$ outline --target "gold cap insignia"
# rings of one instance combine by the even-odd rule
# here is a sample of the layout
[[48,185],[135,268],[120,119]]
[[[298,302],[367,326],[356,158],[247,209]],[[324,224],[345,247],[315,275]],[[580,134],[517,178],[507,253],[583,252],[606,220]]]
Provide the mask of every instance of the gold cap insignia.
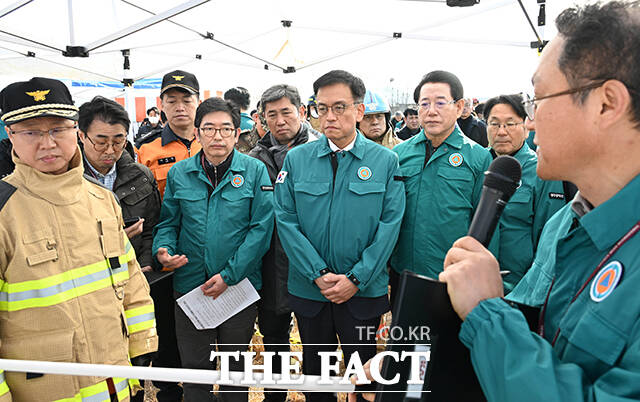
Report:
[[39,91],[27,92],[26,93],[26,94],[33,97],[34,99],[34,101],[44,101],[46,100],[45,96],[51,91],[49,90],[37,90]]
[[172,76],[172,78],[173,78],[177,81],[181,81],[184,77],[185,76]]

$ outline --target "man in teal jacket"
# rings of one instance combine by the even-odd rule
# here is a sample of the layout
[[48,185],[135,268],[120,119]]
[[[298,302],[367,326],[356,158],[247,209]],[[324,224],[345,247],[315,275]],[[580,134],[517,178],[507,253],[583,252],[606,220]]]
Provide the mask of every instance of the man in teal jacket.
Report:
[[[153,248],[160,263],[166,268],[175,268],[174,280],[175,298],[180,297],[198,286],[206,296],[217,298],[229,287],[247,278],[257,290],[261,288],[261,261],[269,246],[273,228],[273,189],[266,168],[262,162],[233,150],[239,135],[240,115],[234,105],[219,98],[209,98],[196,109],[195,124],[202,151],[192,157],[176,163],[169,172],[159,223],[155,226]],[[198,330],[178,305],[176,308],[176,333],[183,367],[200,369],[215,368],[209,360],[212,343],[217,343],[219,351],[246,351],[252,336],[257,310],[255,303],[230,318],[215,329]],[[211,386],[184,383],[184,401],[203,401],[212,399]],[[221,400],[238,401],[247,400],[247,393],[230,392],[221,394]],[[242,362],[231,359],[230,370],[243,370]],[[221,386],[222,391],[229,389]]]
[[640,216],[640,99],[640,46],[640,3],[614,1],[566,10],[556,19],[559,35],[545,47],[533,80],[536,98],[524,106],[531,121],[527,128],[535,131],[538,150],[538,176],[548,180],[567,180],[576,184],[579,192],[574,201],[555,214],[544,228],[532,267],[508,297],[512,300],[543,308],[537,334],[530,331],[523,315],[504,301],[498,263],[478,242],[468,236],[458,240],[447,256],[441,280],[446,281],[453,306],[463,321],[460,338],[470,351],[473,364],[488,401],[549,402],[597,401],[602,402],[638,401],[640,397],[640,238],[637,233]]
[[[290,305],[296,316],[303,346],[304,374],[320,374],[320,359],[317,352],[336,350],[339,336],[346,363],[356,351],[362,362],[376,354],[375,335],[382,314],[389,310],[387,291],[388,279],[386,264],[398,235],[405,204],[405,198],[397,158],[393,152],[367,139],[355,129],[364,114],[364,82],[345,71],[336,70],[323,75],[314,84],[314,92],[317,97],[313,112],[318,115],[324,136],[316,141],[295,147],[288,152],[282,169],[275,182],[275,208],[278,230],[283,247],[289,258],[288,288]],[[332,399],[329,393],[307,393],[307,401],[326,401]]]
[[503,95],[489,99],[485,104],[484,112],[488,123],[487,129],[490,151],[493,157],[510,155],[517,159],[522,168],[521,184],[505,207],[498,225],[500,235],[499,256],[498,260],[502,270],[511,271],[504,278],[505,293],[509,293],[525,274],[531,265],[543,227],[549,218],[565,205],[565,196],[562,182],[543,180],[536,175],[537,157],[525,142],[527,131],[524,125],[526,114],[522,103],[523,99],[521,95]]
[[480,198],[485,173],[492,159],[486,149],[464,136],[456,123],[464,105],[462,84],[454,74],[444,71],[434,71],[425,75],[414,91],[414,100],[419,106],[419,117],[423,131],[393,149],[398,155],[407,197],[407,204],[398,241],[391,259],[390,283],[392,288],[392,304],[400,273],[407,270],[434,278],[442,271],[445,254],[456,239],[466,234]]

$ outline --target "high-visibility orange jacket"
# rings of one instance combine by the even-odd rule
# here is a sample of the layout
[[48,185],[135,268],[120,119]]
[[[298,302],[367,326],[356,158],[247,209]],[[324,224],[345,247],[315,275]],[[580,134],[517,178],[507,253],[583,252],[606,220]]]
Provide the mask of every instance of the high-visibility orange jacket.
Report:
[[[10,359],[128,365],[130,358],[158,350],[153,303],[149,295],[149,287],[135,257],[135,253],[124,232],[120,207],[110,191],[86,180],[83,176],[82,158],[78,148],[67,172],[59,175],[44,174],[26,165],[14,153],[15,171],[0,182],[0,193],[10,197],[0,209],[0,357]],[[30,402],[68,400],[110,400],[106,378],[96,377],[56,375],[28,375],[24,373],[0,371],[0,401]],[[112,378],[120,401],[129,400],[129,385],[125,378]]]
[[164,128],[161,135],[150,142],[142,144],[137,150],[138,162],[150,168],[157,182],[161,197],[163,197],[166,184],[166,180],[168,172],[173,165],[177,162],[190,157],[198,153],[202,149],[200,144],[196,139],[192,142],[190,147],[187,147],[170,128],[168,123]]

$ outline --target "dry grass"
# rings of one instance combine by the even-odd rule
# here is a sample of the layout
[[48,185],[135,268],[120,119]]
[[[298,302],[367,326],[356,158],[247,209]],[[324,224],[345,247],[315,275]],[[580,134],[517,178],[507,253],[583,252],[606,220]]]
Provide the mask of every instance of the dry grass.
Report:
[[[260,353],[264,351],[262,336],[256,332],[251,340],[250,350],[256,352],[256,356],[254,360],[254,364],[263,364],[263,358]],[[290,339],[298,341],[291,342],[291,351],[302,351],[302,345],[299,343],[299,337],[297,325],[294,318],[294,326],[292,330]],[[264,400],[264,394],[262,388],[249,387],[249,402],[260,402]],[[155,395],[157,390],[148,380],[145,384],[145,402],[157,402]],[[305,400],[303,393],[290,390],[287,394],[287,402],[304,402]],[[391,313],[388,313],[383,316],[382,321],[385,325],[390,325],[391,321]],[[377,348],[379,352],[384,350],[385,346],[384,340],[380,339],[377,342],[378,346]],[[338,393],[338,402],[346,402],[346,393]],[[341,375],[345,371],[344,363],[341,363]],[[214,390],[217,390],[217,386],[214,386]]]

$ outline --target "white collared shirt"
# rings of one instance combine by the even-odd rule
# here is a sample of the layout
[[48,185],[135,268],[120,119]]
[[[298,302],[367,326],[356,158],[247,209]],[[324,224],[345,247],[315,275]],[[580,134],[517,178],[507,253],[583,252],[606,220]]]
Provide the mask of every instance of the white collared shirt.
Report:
[[351,142],[346,146],[342,149],[341,149],[336,145],[327,137],[329,146],[332,152],[348,151],[352,149],[354,146],[357,136],[357,132],[356,134]]

